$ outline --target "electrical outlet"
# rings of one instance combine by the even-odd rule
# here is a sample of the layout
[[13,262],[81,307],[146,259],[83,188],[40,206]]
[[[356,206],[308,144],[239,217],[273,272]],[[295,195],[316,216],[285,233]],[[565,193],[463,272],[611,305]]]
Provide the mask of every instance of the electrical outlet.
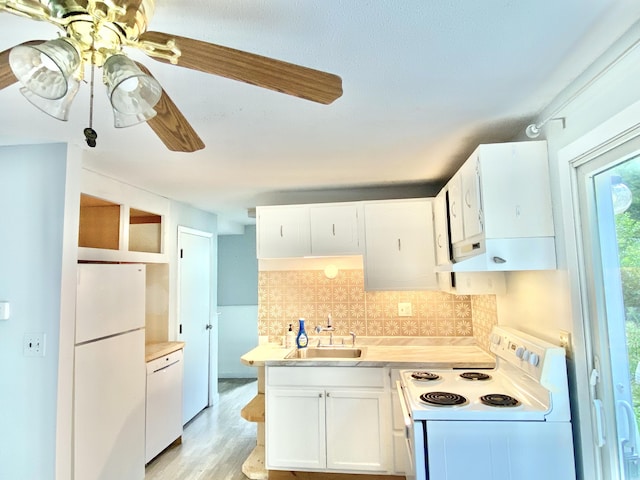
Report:
[[402,302],[398,303],[398,316],[403,317],[411,317],[412,315],[412,304],[409,302]]
[[43,333],[29,333],[24,335],[23,350],[23,356],[36,356],[45,357],[46,335]]
[[567,353],[568,356],[571,350],[571,336],[570,332],[560,330],[559,337],[560,346],[564,348]]

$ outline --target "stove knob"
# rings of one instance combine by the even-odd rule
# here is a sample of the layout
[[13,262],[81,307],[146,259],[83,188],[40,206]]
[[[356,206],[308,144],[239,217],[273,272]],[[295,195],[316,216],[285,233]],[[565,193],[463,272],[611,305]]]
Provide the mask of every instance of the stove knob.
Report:
[[522,359],[524,354],[526,351],[527,350],[523,347],[517,347],[516,351],[515,352],[516,357]]
[[491,343],[495,345],[499,345],[501,341],[501,339],[500,335],[496,334],[493,334],[491,338]]
[[535,353],[531,353],[531,354],[528,361],[529,361],[530,364],[535,367],[538,366],[539,362],[539,355]]
[[522,356],[522,360],[527,361],[531,360],[530,359],[530,355],[532,355],[532,353],[527,350],[525,350]]

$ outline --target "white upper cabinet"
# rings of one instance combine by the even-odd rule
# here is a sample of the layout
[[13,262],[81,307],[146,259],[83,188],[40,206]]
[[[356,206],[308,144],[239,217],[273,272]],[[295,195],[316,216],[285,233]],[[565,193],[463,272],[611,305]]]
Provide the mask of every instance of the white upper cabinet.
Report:
[[365,229],[365,252],[364,265],[366,290],[438,290],[438,284],[435,271],[435,257],[432,201],[428,199],[413,199],[409,200],[394,200],[364,203]]
[[[451,232],[452,251],[454,262],[451,269],[455,271],[506,271],[556,269],[555,245],[546,141],[535,141],[480,145],[463,165],[445,188],[448,192],[448,210]],[[461,206],[462,218],[459,218],[458,206]],[[462,232],[458,227],[461,219],[462,221]]]
[[[483,218],[482,203],[480,185],[480,170],[479,153],[475,152],[476,157],[472,156],[460,169],[461,185],[461,204],[463,229],[465,238],[471,238],[483,233]],[[494,184],[502,184],[506,183],[499,177],[488,185],[489,188],[494,188]]]
[[325,204],[309,206],[311,241],[311,254],[319,256],[346,255],[355,255],[363,253],[360,243],[360,230],[361,204],[357,203],[347,204]]
[[257,228],[257,252],[258,258],[279,258],[307,256],[311,254],[311,243],[309,225],[309,211],[308,206],[302,205],[288,206],[260,207],[256,208]]
[[436,265],[442,265],[449,264],[451,259],[448,229],[447,204],[447,189],[445,188],[433,199],[434,229],[434,235],[436,258]]
[[[464,295],[475,294],[494,294],[506,292],[505,272],[461,272],[441,271],[436,274],[440,290],[448,293]],[[451,266],[451,245],[448,238],[449,220],[447,209],[449,194],[446,186],[434,199],[433,203],[434,211],[434,235],[436,254],[436,265],[441,266]]]
[[451,179],[443,190],[448,193],[448,217],[451,235],[451,243],[455,243],[464,240],[464,227],[462,213],[462,172],[457,172]]
[[258,207],[256,211],[257,221],[257,242],[258,258],[279,258],[313,256],[337,256],[362,254],[361,241],[361,203],[316,204]]

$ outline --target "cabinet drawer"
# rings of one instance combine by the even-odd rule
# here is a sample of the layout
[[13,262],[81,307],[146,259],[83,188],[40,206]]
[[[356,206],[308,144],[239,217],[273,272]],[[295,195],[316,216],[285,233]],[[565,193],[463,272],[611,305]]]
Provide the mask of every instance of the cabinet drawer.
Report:
[[381,388],[385,387],[387,378],[386,369],[378,367],[268,367],[266,371],[268,386],[319,386],[323,387],[336,386],[359,387],[376,387]]
[[182,349],[176,351],[153,360],[147,362],[147,373],[149,374],[167,367],[176,363],[182,360],[183,354]]

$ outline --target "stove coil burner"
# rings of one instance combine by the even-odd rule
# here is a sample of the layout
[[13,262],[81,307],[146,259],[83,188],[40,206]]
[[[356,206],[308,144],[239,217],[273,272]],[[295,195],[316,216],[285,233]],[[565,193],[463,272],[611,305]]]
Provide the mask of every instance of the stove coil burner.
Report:
[[416,380],[423,381],[432,381],[440,379],[440,376],[436,374],[430,372],[422,371],[416,371],[411,374],[411,377]]
[[518,406],[522,403],[515,398],[505,394],[488,394],[480,397],[481,402],[486,405],[490,406],[499,407],[514,407]]
[[463,405],[467,403],[467,399],[463,396],[455,393],[445,392],[429,392],[420,395],[420,400],[427,404],[437,406],[456,406]]
[[477,381],[481,381],[490,380],[491,376],[485,373],[479,372],[465,372],[461,374],[460,373],[460,377],[467,380]]

